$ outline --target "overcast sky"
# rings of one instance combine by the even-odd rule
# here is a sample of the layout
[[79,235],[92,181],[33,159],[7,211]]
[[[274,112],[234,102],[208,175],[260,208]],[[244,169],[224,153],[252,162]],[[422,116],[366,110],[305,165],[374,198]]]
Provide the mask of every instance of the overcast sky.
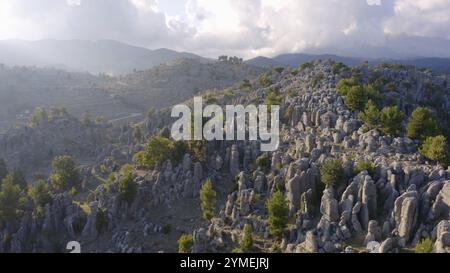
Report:
[[270,56],[285,52],[298,52],[306,49],[357,44],[366,44],[376,46],[383,45],[385,34],[403,34],[450,39],[450,0],[204,0],[0,0],[0,39],[19,39],[34,40],[47,38],[64,39],[112,39],[153,49],[163,47],[197,53],[206,56],[216,56],[220,54],[231,54],[247,57],[262,55]]

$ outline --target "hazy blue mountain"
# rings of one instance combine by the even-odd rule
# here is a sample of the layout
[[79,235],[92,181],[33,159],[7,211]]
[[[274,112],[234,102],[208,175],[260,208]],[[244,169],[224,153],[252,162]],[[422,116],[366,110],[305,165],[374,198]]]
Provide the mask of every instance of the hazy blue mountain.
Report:
[[56,67],[70,70],[85,71],[96,73],[127,74],[135,70],[148,69],[160,64],[170,62],[177,59],[184,58],[191,58],[198,59],[202,57],[190,53],[178,52],[167,49],[150,50],[145,48],[133,46],[110,40],[89,41],[83,40],[46,40],[34,41],[12,40],[4,40],[0,42],[0,62],[8,65]]
[[436,58],[432,57],[426,58],[408,58],[404,59],[380,58],[366,58],[348,57],[329,54],[318,54],[291,53],[287,54],[282,54],[273,58],[259,57],[247,60],[246,63],[257,66],[264,67],[271,67],[282,66],[297,67],[304,63],[319,59],[325,60],[328,59],[343,63],[350,66],[360,65],[364,62],[368,61],[370,65],[377,65],[381,63],[387,63],[409,65],[418,66],[416,67],[430,69],[436,73],[443,73],[450,74],[450,58]]

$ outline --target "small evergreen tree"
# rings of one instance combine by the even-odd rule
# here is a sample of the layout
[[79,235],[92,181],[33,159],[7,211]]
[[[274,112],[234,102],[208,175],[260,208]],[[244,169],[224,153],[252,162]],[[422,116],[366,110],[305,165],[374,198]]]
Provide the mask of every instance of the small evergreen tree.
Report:
[[265,73],[261,75],[258,79],[259,82],[261,86],[266,87],[270,86],[272,83],[267,73]]
[[207,179],[205,183],[203,185],[200,190],[200,196],[201,206],[203,214],[203,218],[207,220],[211,220],[214,217],[215,213],[216,197],[217,199],[216,192],[212,189],[212,184],[210,179]]
[[7,167],[5,162],[1,157],[0,160],[0,183],[8,174],[8,172]]
[[155,136],[148,142],[144,151],[139,152],[134,155],[133,159],[139,167],[154,169],[156,162],[164,163],[166,160],[171,159],[172,163],[177,164],[181,160],[185,153],[187,148],[185,143],[181,141],[173,141],[165,137],[159,136]]
[[363,87],[359,85],[355,85],[357,86],[352,86],[348,91],[346,96],[344,100],[348,108],[353,111],[359,111],[363,110],[365,105],[367,101],[368,100],[367,95]]
[[341,79],[338,83],[336,87],[338,94],[340,94],[342,96],[346,96],[351,87],[358,85],[359,85],[359,81],[357,78],[353,77],[351,78]]
[[269,233],[273,236],[280,237],[282,236],[287,226],[289,210],[289,206],[287,201],[280,190],[276,190],[272,195],[270,199],[268,200],[266,205],[268,210]]
[[242,238],[240,244],[240,250],[245,253],[247,252],[251,252],[253,248],[253,243],[252,230],[250,225],[248,224],[247,224],[244,226]]
[[364,121],[364,122],[369,130],[376,128],[378,126],[380,117],[380,112],[377,107],[375,103],[371,100],[370,100],[366,103],[364,111],[359,114],[359,118]]
[[7,177],[2,180],[0,194],[0,218],[7,222],[16,220],[20,216],[23,211],[24,197],[22,191],[18,185],[14,185],[12,176],[8,175]]
[[122,178],[119,182],[119,197],[121,201],[124,201],[130,204],[132,203],[134,199],[137,192],[137,185],[133,179],[132,174],[132,172],[127,172]]
[[182,234],[178,241],[178,252],[181,253],[189,253],[192,251],[193,243],[193,236],[190,234]]
[[367,160],[362,160],[361,162],[360,160],[354,168],[354,174],[356,175],[365,170],[369,173],[369,175],[373,178],[375,174],[375,167],[373,163],[371,161]]
[[133,130],[133,137],[135,141],[139,143],[140,142],[142,138],[142,134],[141,127],[139,126],[135,126]]
[[417,107],[413,112],[411,116],[407,125],[407,135],[409,138],[423,140],[427,137],[432,136],[436,136],[439,132],[438,125],[435,119],[433,113],[429,109],[421,107]]
[[256,165],[262,169],[264,170],[265,169],[270,165],[270,161],[267,154],[263,154],[263,155],[257,157],[256,161]]
[[344,171],[342,165],[342,161],[339,159],[327,159],[320,167],[320,176],[321,182],[325,184],[326,185],[336,186],[338,185],[344,181]]
[[28,191],[28,195],[33,201],[36,206],[39,206],[44,207],[45,205],[46,204],[51,202],[52,198],[49,187],[48,186],[45,182],[44,180],[38,180],[33,186],[29,187]]
[[401,124],[404,116],[402,112],[398,110],[399,109],[395,106],[390,106],[392,107],[384,107],[381,112],[380,115],[381,131],[386,134],[393,135],[394,135],[398,134],[401,130]]
[[429,159],[436,161],[444,165],[449,164],[450,160],[450,156],[449,147],[447,140],[443,135],[439,135],[435,137],[427,137],[423,144],[419,149],[419,152]]
[[59,156],[54,159],[52,163],[53,171],[51,178],[53,187],[57,190],[68,190],[73,187],[78,188],[81,184],[80,175],[75,163],[71,156]]

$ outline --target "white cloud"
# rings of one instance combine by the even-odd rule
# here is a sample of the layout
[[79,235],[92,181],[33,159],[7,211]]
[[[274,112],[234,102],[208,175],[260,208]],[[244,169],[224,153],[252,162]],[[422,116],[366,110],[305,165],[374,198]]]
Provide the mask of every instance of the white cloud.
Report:
[[222,54],[232,54],[248,57],[259,55],[271,55],[317,48],[349,48],[356,45],[380,46],[385,42],[385,33],[443,37],[450,38],[450,0],[444,0],[265,0],[87,0],[0,0],[0,39],[13,38],[35,39],[46,38],[69,39],[73,38],[88,39],[113,39],[150,48],[165,47],[188,51],[210,56]]
[[411,35],[440,37],[450,39],[450,0],[397,0],[394,6],[395,16],[392,17],[386,27],[386,32],[397,34],[404,33]]

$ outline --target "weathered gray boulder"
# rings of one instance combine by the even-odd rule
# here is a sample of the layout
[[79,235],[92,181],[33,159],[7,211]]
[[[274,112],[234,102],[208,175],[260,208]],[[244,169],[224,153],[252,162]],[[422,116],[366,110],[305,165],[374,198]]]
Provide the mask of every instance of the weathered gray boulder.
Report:
[[436,237],[435,248],[437,253],[450,253],[450,220],[443,220],[437,225],[436,232]]
[[409,241],[411,236],[414,232],[415,227],[417,222],[418,212],[418,192],[414,188],[406,192],[396,199],[394,206],[394,217],[397,228],[397,231],[400,238],[399,243],[401,246],[405,246]]
[[318,244],[317,237],[312,231],[308,231],[306,234],[305,240],[303,243],[299,244],[297,248],[297,252],[304,252],[313,253],[317,253],[319,249]]
[[325,219],[331,222],[335,222],[339,221],[340,215],[339,216],[338,202],[334,197],[334,190],[330,187],[329,187],[324,190],[323,195],[321,199],[320,211]]

